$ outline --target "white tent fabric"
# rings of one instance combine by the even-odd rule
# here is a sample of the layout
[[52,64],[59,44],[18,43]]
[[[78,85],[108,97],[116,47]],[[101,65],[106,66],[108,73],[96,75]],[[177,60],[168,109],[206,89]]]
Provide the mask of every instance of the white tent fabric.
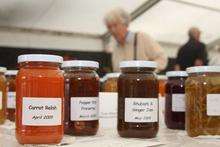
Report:
[[[220,37],[220,28],[219,30],[220,22],[220,12],[213,11],[201,8],[172,1],[165,0],[160,2],[151,9],[145,13],[132,23],[131,28],[133,30],[141,30],[147,32],[151,35],[156,39],[160,41],[181,44],[185,42],[187,38],[187,32],[190,27],[193,26],[199,27],[202,32],[202,39],[205,43],[209,43],[215,40]],[[214,5],[220,9],[220,6]],[[197,0],[193,2],[197,4]],[[203,2],[200,0],[201,4]],[[203,0],[207,2],[208,4],[207,0]],[[198,0],[198,4],[200,4],[199,2]]]
[[9,26],[23,27],[39,29],[53,30],[69,32],[75,32],[95,34],[103,34],[106,30],[104,25],[103,18],[106,12],[113,8],[117,7],[121,7],[125,9],[129,12],[133,11],[139,6],[143,4],[147,0],[91,0],[45,0],[41,1],[35,0],[0,0],[0,25]]
[[[111,9],[115,7],[122,7],[131,13],[148,0],[74,0],[46,0],[42,1],[30,0],[0,0],[0,26],[4,26],[28,28],[60,31],[69,32],[77,32],[101,35],[105,33],[106,29],[103,20],[104,14]],[[177,44],[181,44],[187,40],[187,30],[192,26],[196,26],[200,28],[203,33],[202,36],[202,40],[206,43],[211,43],[220,37],[220,5],[219,0],[162,0],[154,6],[132,22],[130,28],[132,30],[137,31],[141,30],[146,32],[158,41]]]

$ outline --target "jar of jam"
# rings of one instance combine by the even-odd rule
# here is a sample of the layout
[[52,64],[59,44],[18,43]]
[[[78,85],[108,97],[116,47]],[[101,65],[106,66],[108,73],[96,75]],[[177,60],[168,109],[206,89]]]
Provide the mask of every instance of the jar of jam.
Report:
[[170,71],[166,73],[168,80],[166,84],[165,106],[165,122],[166,126],[170,129],[179,129],[184,130],[185,128],[185,81],[188,75],[187,72],[183,71]]
[[7,84],[7,109],[6,113],[7,119],[14,122],[15,120],[15,113],[16,97],[16,88],[15,90],[16,84],[16,76],[18,71],[16,70],[7,70],[6,74]]
[[189,136],[194,137],[202,135],[220,135],[220,80],[220,66],[200,66],[196,67],[192,67],[186,69],[189,75],[188,79],[186,81],[186,130]]
[[157,66],[155,62],[149,61],[140,61],[124,61],[120,63],[120,68],[122,72],[118,80],[118,132],[121,137],[147,138],[151,138],[156,137],[158,130],[159,126],[158,121],[159,121],[158,114],[158,99],[159,87],[157,77],[154,72]]
[[32,54],[25,55],[20,55],[18,58],[19,68],[20,68],[16,78],[16,138],[20,144],[55,144],[60,142],[63,137],[63,119],[64,107],[63,109],[64,101],[64,80],[62,72],[59,68],[63,61],[62,57],[54,55]]
[[99,125],[98,109],[99,105],[99,77],[96,71],[99,67],[98,62],[92,61],[74,60],[69,61],[65,61],[62,66],[65,71],[64,78],[65,76],[65,133],[71,135],[86,136],[90,135],[94,135],[97,133]]
[[117,82],[118,78],[120,75],[120,73],[108,73],[107,75],[106,73],[105,79],[107,80],[104,81],[102,91],[105,92],[117,92],[118,88],[117,90]]
[[7,99],[7,88],[5,75],[6,69],[5,67],[0,67],[0,124],[3,124],[5,121],[6,117],[6,113]]
[[102,92],[99,93],[99,101],[100,107],[99,111],[100,121],[100,127],[103,128],[114,128],[114,130],[117,126],[117,110],[118,90],[117,82],[120,75],[120,73],[108,73],[107,75],[106,73],[105,79],[106,79],[103,84]]

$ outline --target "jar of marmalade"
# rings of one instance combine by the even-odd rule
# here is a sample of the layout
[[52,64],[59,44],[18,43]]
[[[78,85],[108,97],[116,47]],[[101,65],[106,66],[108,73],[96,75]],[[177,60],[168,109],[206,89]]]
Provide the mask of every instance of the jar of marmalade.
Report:
[[170,71],[166,73],[168,80],[166,84],[166,88],[165,105],[165,123],[168,128],[173,129],[179,129],[184,130],[185,128],[185,81],[188,75],[185,71]]
[[60,142],[63,137],[63,117],[64,85],[64,80],[63,75],[59,67],[63,61],[62,57],[54,55],[32,54],[25,55],[18,56],[19,69],[20,68],[16,78],[16,138],[20,144],[55,144]]
[[7,88],[5,75],[6,69],[5,67],[0,67],[0,124],[3,124],[5,122],[6,116],[7,98]]
[[16,94],[15,90],[16,92],[15,86],[16,88],[16,76],[18,71],[16,70],[7,70],[6,74],[7,84],[7,109],[6,113],[7,119],[14,122],[15,120],[15,112],[16,98]]
[[189,136],[194,137],[202,135],[220,135],[220,81],[220,66],[200,66],[196,67],[186,68],[189,75],[188,79],[186,81],[186,130]]
[[97,133],[99,125],[98,109],[99,105],[99,77],[96,71],[99,67],[98,62],[93,61],[73,60],[71,61],[64,61],[63,66],[65,73],[64,75],[65,79],[65,132],[66,134],[82,136],[93,135]]
[[118,78],[120,75],[120,73],[110,73],[106,74],[106,75],[104,79],[106,80],[103,82],[103,86],[102,91],[105,92],[117,92],[118,88],[117,83]]
[[121,137],[149,138],[154,138],[157,134],[159,125],[158,122],[159,121],[158,116],[158,99],[159,87],[157,77],[154,72],[157,66],[155,62],[149,61],[124,61],[120,63],[120,68],[122,72],[118,80],[118,132]]

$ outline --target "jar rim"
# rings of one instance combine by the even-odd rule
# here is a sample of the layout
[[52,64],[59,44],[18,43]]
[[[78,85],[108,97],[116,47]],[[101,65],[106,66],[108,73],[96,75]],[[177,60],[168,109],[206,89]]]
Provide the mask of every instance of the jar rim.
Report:
[[7,70],[5,74],[9,76],[11,75],[14,76],[12,75],[17,75],[18,71],[19,70]]
[[85,60],[70,60],[68,61],[64,61],[62,65],[62,68],[78,67],[84,67],[93,68],[97,68],[98,70],[99,66],[99,63],[95,61]]
[[211,72],[216,72],[220,73],[220,66],[196,66],[194,67],[190,67],[186,69],[186,70],[188,74],[192,73],[196,73]]
[[6,67],[0,67],[0,73],[4,73],[8,70],[7,69]]
[[43,54],[26,54],[18,56],[18,61],[17,61],[18,63],[27,62],[48,62],[59,63],[63,63],[63,57],[57,55]]
[[104,76],[108,79],[109,78],[118,78],[119,77],[121,73],[108,73]]
[[186,71],[168,71],[167,73],[166,71],[166,76],[169,77],[188,77],[188,75]]
[[157,75],[159,81],[160,80],[167,80],[167,76],[165,75]]
[[157,63],[153,61],[141,60],[127,60],[129,61],[124,61],[120,62],[120,63],[119,67],[122,68],[128,68],[132,67],[135,68],[133,67],[142,68],[157,68]]

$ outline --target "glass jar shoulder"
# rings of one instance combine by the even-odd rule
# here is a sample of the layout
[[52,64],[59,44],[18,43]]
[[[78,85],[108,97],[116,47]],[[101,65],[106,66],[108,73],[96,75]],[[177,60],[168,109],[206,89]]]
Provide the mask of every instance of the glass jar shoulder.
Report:
[[180,89],[184,89],[185,87],[185,83],[187,78],[169,78],[165,85],[166,89],[177,89],[175,88]]
[[59,69],[41,69],[43,70],[39,69],[27,69],[21,68],[18,72],[18,73],[16,78],[20,78],[24,79],[27,78],[38,78],[36,77],[43,78],[63,78],[63,74],[61,70]]
[[157,81],[157,79],[156,74],[152,73],[122,73],[119,77],[119,81],[140,81],[138,82],[145,81]]
[[65,79],[74,80],[78,80],[76,79],[81,80],[90,80],[88,79],[92,80],[99,81],[99,77],[96,71],[65,71],[64,75]]
[[103,85],[103,91],[106,92],[117,92],[117,84],[118,78],[113,78],[106,80]]
[[192,87],[197,87],[206,88],[215,87],[216,89],[220,89],[220,74],[202,74],[204,75],[191,76],[187,78],[186,82],[186,86],[189,87],[194,86]]
[[16,83],[16,82],[15,78],[7,78],[7,82],[8,90],[11,91],[15,91]]
[[5,76],[4,75],[0,75],[0,86],[1,88],[5,88],[7,84],[7,81]]

